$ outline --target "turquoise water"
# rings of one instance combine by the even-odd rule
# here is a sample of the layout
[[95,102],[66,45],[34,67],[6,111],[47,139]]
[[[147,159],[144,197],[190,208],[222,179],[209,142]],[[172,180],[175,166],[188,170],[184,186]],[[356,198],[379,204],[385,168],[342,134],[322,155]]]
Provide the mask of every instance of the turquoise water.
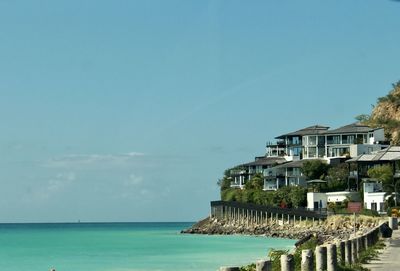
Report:
[[191,223],[79,223],[75,224],[0,224],[0,270],[15,271],[13,270],[46,271],[53,267],[58,271],[126,271],[153,270],[177,271],[182,270],[216,270],[223,265],[237,265],[249,263],[265,256],[270,248],[291,248],[294,244],[294,240],[244,236],[223,236],[189,235],[178,234],[180,230],[189,227]]

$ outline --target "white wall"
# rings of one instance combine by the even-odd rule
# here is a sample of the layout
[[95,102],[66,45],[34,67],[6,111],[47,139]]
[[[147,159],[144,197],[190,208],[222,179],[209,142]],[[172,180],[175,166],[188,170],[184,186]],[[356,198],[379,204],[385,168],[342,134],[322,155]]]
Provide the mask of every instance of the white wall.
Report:
[[351,145],[350,146],[350,155],[351,157],[355,157],[364,154],[369,154],[375,151],[377,151],[381,150],[382,146],[383,145],[377,144],[353,144]]
[[327,197],[327,202],[342,202],[347,199],[349,199],[353,201],[361,201],[360,196],[358,192],[338,191],[340,192],[332,192],[326,193]]
[[307,208],[312,209],[314,208],[314,202],[318,202],[320,206],[321,203],[323,205],[318,207],[321,208],[327,208],[327,197],[325,193],[309,192],[307,194]]
[[[371,205],[373,204],[371,203],[377,203],[377,210],[379,213],[380,205],[380,204],[385,202],[385,192],[376,192],[370,193],[366,192],[368,193],[364,193],[364,207],[368,209],[372,209]],[[384,210],[380,213],[385,213],[385,210]]]

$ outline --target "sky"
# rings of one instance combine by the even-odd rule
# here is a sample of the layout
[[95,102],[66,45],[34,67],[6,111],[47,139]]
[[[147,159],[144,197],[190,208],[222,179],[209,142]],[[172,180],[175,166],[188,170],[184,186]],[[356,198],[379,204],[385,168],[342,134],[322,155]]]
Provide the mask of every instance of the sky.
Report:
[[265,153],[265,144],[281,134],[317,124],[335,128],[354,122],[357,115],[370,112],[378,97],[386,95],[393,84],[399,80],[400,2],[387,0],[228,1],[216,0],[205,1],[185,0],[156,1],[50,0],[0,0],[0,222],[195,221],[209,215],[209,201],[219,199],[218,180],[226,169],[253,159]]

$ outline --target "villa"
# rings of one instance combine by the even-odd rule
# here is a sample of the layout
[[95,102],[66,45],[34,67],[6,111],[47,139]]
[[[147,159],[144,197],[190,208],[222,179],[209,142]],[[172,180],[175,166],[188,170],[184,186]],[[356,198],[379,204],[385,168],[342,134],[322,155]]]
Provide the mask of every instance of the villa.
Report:
[[370,179],[367,173],[368,169],[380,165],[390,165],[393,170],[393,178],[400,178],[400,146],[389,146],[385,138],[383,128],[373,128],[357,122],[331,130],[328,126],[316,125],[278,136],[275,143],[270,142],[266,143],[266,151],[264,156],[256,157],[254,161],[239,165],[230,171],[231,187],[244,188],[245,183],[256,174],[262,175],[264,179],[264,190],[276,190],[284,186],[307,186],[306,178],[301,171],[304,162],[317,159],[324,161],[329,164],[347,163],[350,170],[348,180],[348,188],[344,191],[339,191],[324,193],[314,191],[307,193],[308,209],[325,208],[330,202],[334,203],[341,202],[346,199],[357,201],[361,200],[358,191],[363,190],[364,208],[374,210],[381,213],[385,212],[385,202],[388,197],[379,181]]
[[264,186],[264,190],[275,190],[284,185],[296,185],[305,186],[305,179],[300,170],[303,163],[309,159],[320,159],[325,161],[330,164],[335,164],[343,162],[348,158],[355,157],[361,154],[368,154],[381,149],[387,146],[385,140],[383,128],[374,128],[358,123],[354,123],[330,131],[328,126],[316,125],[308,127],[276,137],[277,141],[275,144],[268,143],[266,147],[266,157],[283,157],[288,162],[270,169],[265,177]]
[[[351,186],[354,190],[363,185],[364,201],[364,207],[373,210],[380,212],[385,212],[384,208],[384,204],[389,195],[383,191],[382,183],[376,180],[370,179],[367,173],[369,168],[382,165],[389,165],[392,169],[393,179],[400,179],[400,146],[391,146],[387,148],[371,154],[363,154],[346,161],[346,163],[352,164],[355,169],[349,177],[349,186]],[[399,189],[397,186],[396,191]]]
[[275,143],[267,142],[265,156],[261,157],[256,157],[255,161],[240,165],[236,167],[230,172],[232,180],[231,187],[236,187],[243,188],[246,181],[250,179],[254,174],[259,173],[263,174],[264,178],[264,190],[275,190],[280,187],[289,185],[302,186],[306,185],[305,178],[300,170],[303,163],[309,159],[320,159],[325,161],[330,164],[343,162],[347,159],[363,154],[368,154],[386,147],[386,143],[383,128],[372,128],[366,125],[359,123],[353,123],[330,131],[328,126],[316,125],[278,136]]

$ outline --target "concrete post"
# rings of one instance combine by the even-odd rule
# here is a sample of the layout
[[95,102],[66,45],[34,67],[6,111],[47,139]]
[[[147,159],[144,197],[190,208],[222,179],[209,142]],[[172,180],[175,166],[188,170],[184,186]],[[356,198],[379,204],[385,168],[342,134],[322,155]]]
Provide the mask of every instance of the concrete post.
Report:
[[323,246],[317,246],[315,250],[316,267],[316,271],[325,271],[327,268],[327,248]]
[[398,228],[398,221],[397,217],[389,217],[388,219],[389,223],[389,227],[393,230],[397,230]]
[[240,268],[238,267],[220,267],[220,269],[218,270],[223,271],[240,271]]
[[272,271],[272,262],[268,260],[269,261],[263,260],[261,260],[256,262],[256,271]]
[[293,271],[295,270],[295,266],[294,259],[293,255],[289,254],[290,255],[281,255],[281,259],[280,257],[281,263],[281,271]]
[[351,243],[352,253],[351,252],[352,258],[352,263],[356,263],[358,260],[358,252],[357,239],[351,239]]
[[356,238],[357,244],[357,258],[359,258],[360,254],[362,251],[363,250],[362,247],[363,243],[362,245],[362,239],[359,237]]
[[359,237],[361,242],[361,249],[362,251],[366,250],[367,246],[366,241],[366,237],[365,235],[361,235],[363,236]]
[[302,250],[301,268],[301,271],[313,271],[314,266],[313,261],[313,255],[312,250],[308,250],[310,249],[306,250]]
[[338,251],[340,264],[343,266],[345,265],[345,241],[338,241],[337,243],[337,247]]
[[327,271],[335,271],[338,269],[337,260],[337,248],[335,244],[329,244],[327,247]]
[[377,244],[376,243],[379,239],[380,230],[378,226],[373,232],[373,244]]
[[345,261],[347,265],[351,265],[352,263],[352,249],[351,240],[346,240],[345,243]]

